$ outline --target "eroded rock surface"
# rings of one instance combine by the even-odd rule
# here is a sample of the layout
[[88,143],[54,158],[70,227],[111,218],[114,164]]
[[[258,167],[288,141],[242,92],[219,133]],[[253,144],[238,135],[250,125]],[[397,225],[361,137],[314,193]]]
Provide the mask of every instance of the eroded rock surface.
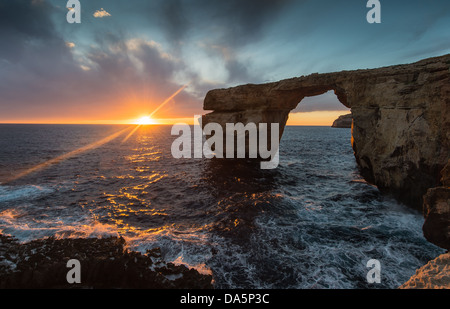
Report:
[[260,85],[245,85],[227,89],[212,90],[207,95],[204,102],[204,109],[213,112],[203,116],[203,126],[212,121],[224,126],[228,123],[279,123],[282,133],[291,110],[295,109],[304,97],[323,94],[333,89],[339,100],[353,111],[352,145],[363,177],[383,191],[391,193],[405,203],[421,209],[424,195],[428,189],[439,185],[439,173],[447,162],[449,158],[450,116],[448,109],[450,105],[450,54],[410,64],[399,65],[376,69],[361,70],[322,74],[316,74]]
[[424,266],[417,270],[415,274],[404,284],[399,289],[450,289],[450,253],[446,253],[429,262]]
[[424,213],[425,221],[423,228],[424,235],[427,239],[429,241],[440,247],[450,250],[450,159],[449,162],[442,171],[442,186],[429,189],[424,198]]
[[[4,289],[43,288],[66,288],[139,289],[212,289],[212,277],[208,275],[202,275],[193,269],[189,269],[185,266],[166,263],[162,260],[160,250],[156,248],[143,254],[125,249],[125,239],[113,237],[100,239],[61,239],[49,238],[21,244],[14,239],[0,234],[0,288]],[[81,283],[68,284],[66,276],[70,269],[66,265],[70,259],[78,259],[81,265]]]

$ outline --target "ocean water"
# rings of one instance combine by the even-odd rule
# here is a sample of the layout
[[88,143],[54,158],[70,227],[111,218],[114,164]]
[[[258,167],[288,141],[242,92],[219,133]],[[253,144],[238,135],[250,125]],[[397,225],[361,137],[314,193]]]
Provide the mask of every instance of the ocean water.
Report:
[[[390,197],[381,195],[375,187],[365,182],[359,175],[350,143],[351,130],[322,127],[287,127],[281,143],[279,168],[272,170],[261,170],[257,164],[243,160],[173,159],[170,149],[174,137],[170,135],[171,126],[142,126],[125,141],[127,132],[107,142],[103,138],[122,130],[127,126],[63,125],[0,125],[0,231],[25,241],[51,236],[60,238],[122,236],[126,239],[130,249],[143,252],[154,247],[161,247],[165,261],[191,266],[202,272],[212,274],[216,288],[328,289],[333,288],[396,288],[409,279],[416,269],[444,251],[425,241],[422,233],[423,217],[420,213],[400,204]],[[365,278],[369,269],[366,265],[371,258],[381,262],[381,284],[369,284]],[[82,148],[98,141],[105,141],[89,149]],[[45,162],[50,162],[30,173],[30,169]],[[11,178],[23,174],[20,178],[7,182]]]

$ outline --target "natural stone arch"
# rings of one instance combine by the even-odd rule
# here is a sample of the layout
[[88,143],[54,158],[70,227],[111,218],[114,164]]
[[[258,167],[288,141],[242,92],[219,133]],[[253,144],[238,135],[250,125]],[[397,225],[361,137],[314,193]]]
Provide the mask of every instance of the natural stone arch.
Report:
[[215,122],[221,124],[224,128],[227,123],[236,123],[241,122],[245,124],[252,122],[257,124],[262,123],[280,123],[280,140],[284,132],[284,129],[288,119],[289,113],[296,108],[305,97],[309,97],[321,95],[330,91],[334,91],[339,101],[345,106],[350,109],[345,88],[336,84],[327,82],[328,78],[324,81],[320,77],[312,80],[312,81],[305,77],[299,79],[293,79],[271,84],[259,85],[252,85],[252,84],[226,89],[222,89],[210,91],[205,98],[204,105],[204,110],[214,110],[214,112],[203,116],[203,123]]
[[447,108],[450,104],[450,54],[441,57],[431,58],[412,64],[394,66],[370,70],[361,70],[322,74],[314,74],[267,84],[255,85],[245,85],[227,89],[210,90],[204,101],[204,110],[213,111],[203,117],[203,125],[213,121],[224,126],[228,123],[280,123],[280,140],[289,114],[304,97],[319,95],[333,89],[341,103],[352,110],[353,117],[352,142],[356,160],[365,179],[378,186],[379,190],[391,192],[403,202],[421,208],[422,198],[427,189],[439,185],[440,172],[449,159],[450,137],[450,113]]

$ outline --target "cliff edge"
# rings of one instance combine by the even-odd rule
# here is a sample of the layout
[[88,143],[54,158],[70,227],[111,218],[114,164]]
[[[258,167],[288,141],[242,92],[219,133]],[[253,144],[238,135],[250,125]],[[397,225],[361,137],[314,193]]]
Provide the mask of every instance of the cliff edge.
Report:
[[337,119],[336,119],[332,125],[333,128],[352,128],[353,118],[352,114],[347,114],[349,115],[345,115],[341,116]]

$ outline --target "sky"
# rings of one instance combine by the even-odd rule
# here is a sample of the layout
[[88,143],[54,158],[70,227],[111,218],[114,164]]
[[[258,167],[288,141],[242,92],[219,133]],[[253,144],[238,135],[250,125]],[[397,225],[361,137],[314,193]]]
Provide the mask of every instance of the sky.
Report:
[[[365,0],[152,0],[121,1],[117,0],[81,0],[81,24],[68,24],[66,0],[0,0],[0,123],[130,123],[157,110],[152,117],[160,123],[180,122],[208,112],[203,110],[203,100],[208,90],[252,83],[265,83],[309,74],[371,68],[413,62],[426,58],[450,53],[450,0],[423,1],[381,0],[381,24],[369,24],[366,19],[369,9]],[[291,113],[289,125],[330,125],[334,119],[348,111],[331,92],[318,97],[307,98]],[[166,100],[183,87],[182,91],[172,99]]]

